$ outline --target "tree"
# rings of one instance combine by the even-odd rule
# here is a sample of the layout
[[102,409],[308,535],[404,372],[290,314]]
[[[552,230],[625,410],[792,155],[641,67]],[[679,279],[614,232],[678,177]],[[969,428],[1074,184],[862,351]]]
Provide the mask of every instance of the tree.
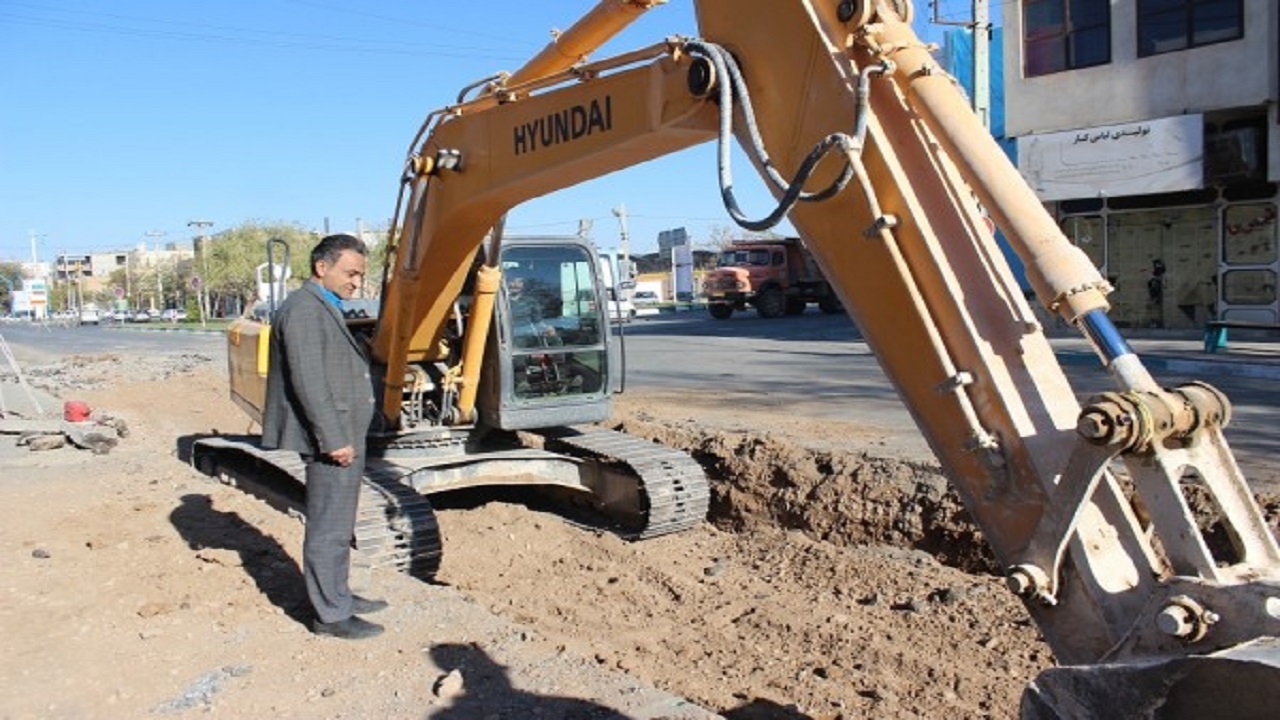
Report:
[[18,263],[6,262],[0,262],[0,308],[3,314],[12,314],[12,292],[20,288],[23,276],[22,267]]
[[388,250],[387,233],[386,228],[373,230],[370,234],[373,239],[368,242],[368,250],[367,271],[364,286],[365,295],[371,297],[380,294],[383,280],[384,266],[387,260]]
[[[234,312],[252,308],[257,299],[257,267],[267,262],[267,246],[270,239],[279,238],[288,245],[289,266],[292,272],[291,287],[295,287],[309,276],[309,252],[319,239],[316,234],[296,224],[273,223],[268,224],[251,221],[208,238],[205,258],[198,251],[193,268],[200,275],[211,300],[211,306]],[[273,250],[276,263],[284,261],[283,254],[276,245]]]
[[717,224],[709,228],[706,246],[720,251],[737,240],[777,240],[784,237],[773,230],[757,231],[751,231],[735,226]]

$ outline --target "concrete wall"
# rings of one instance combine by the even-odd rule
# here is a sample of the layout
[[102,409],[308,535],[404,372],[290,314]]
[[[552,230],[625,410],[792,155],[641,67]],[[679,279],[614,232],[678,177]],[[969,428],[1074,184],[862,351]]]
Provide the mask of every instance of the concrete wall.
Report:
[[[1005,13],[1004,55],[1006,95],[1006,132],[1009,137],[1128,122],[1239,107],[1258,107],[1277,99],[1277,80],[1280,75],[1276,54],[1278,14],[1275,0],[1245,0],[1244,38],[1213,45],[1141,58],[1137,57],[1136,0],[1112,0],[1110,64],[1030,78],[1023,78],[1023,28],[1019,3]],[[1271,167],[1275,169],[1280,136],[1271,122]]]

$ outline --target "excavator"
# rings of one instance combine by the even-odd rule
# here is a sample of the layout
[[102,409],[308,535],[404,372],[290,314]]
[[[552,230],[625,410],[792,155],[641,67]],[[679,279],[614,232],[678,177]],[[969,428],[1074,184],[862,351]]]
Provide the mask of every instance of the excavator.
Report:
[[[504,215],[521,202],[692,146],[716,142],[721,192],[728,215],[747,230],[763,230],[787,218],[815,258],[910,412],[1059,663],[1043,671],[1022,694],[1021,714],[1028,718],[1272,716],[1280,680],[1280,549],[1223,436],[1232,414],[1229,399],[1205,382],[1162,388],[1107,316],[1109,283],[1062,231],[972,112],[962,91],[911,29],[911,0],[695,0],[697,35],[669,37],[644,48],[596,61],[590,55],[662,0],[603,0],[519,69],[467,85],[452,104],[431,114],[414,137],[404,166],[378,316],[369,331],[381,376],[382,457],[369,472],[409,477],[420,493],[465,472],[454,464],[421,471],[395,455],[479,448],[482,472],[521,462],[576,465],[577,484],[640,515],[639,536],[686,523],[705,510],[705,480],[672,451],[656,463],[681,479],[666,483],[637,468],[655,447],[597,428],[609,382],[609,323],[586,249],[503,243]],[[993,222],[1022,261],[1038,304],[1084,335],[1115,389],[1081,401],[1073,392],[1038,320],[992,234]],[[557,345],[521,346],[509,275],[542,284],[557,318],[577,323]],[[759,220],[745,216],[734,197],[730,150],[737,141],[778,203]],[[1229,543],[1211,542],[1192,509],[1191,494],[1209,498]],[[231,344],[251,359],[259,346],[250,328],[233,328]],[[253,372],[234,374],[242,398],[259,393]]]

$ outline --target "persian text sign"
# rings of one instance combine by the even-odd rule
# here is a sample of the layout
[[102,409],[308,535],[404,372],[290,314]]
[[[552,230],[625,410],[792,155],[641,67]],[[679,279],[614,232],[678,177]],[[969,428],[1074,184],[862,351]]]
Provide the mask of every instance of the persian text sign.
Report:
[[1124,124],[1026,136],[1017,139],[1018,168],[1040,199],[1046,201],[1111,196],[1125,196],[1194,189],[1203,187],[1203,118],[1198,114]]

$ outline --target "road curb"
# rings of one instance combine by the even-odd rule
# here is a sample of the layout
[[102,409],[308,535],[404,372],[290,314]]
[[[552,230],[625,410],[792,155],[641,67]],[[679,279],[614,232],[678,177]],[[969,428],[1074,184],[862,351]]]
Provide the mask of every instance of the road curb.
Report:
[[104,326],[105,329],[121,331],[133,331],[159,333],[168,332],[218,334],[223,332],[223,329],[213,328],[156,327],[124,326]]
[[[1186,375],[1199,376],[1206,379],[1221,376],[1275,380],[1280,380],[1280,365],[1275,364],[1251,362],[1247,360],[1207,359],[1181,357],[1153,354],[1139,354],[1144,364],[1149,370]],[[1073,351],[1056,351],[1056,355],[1063,364],[1081,365],[1099,363],[1097,356],[1089,352]]]

